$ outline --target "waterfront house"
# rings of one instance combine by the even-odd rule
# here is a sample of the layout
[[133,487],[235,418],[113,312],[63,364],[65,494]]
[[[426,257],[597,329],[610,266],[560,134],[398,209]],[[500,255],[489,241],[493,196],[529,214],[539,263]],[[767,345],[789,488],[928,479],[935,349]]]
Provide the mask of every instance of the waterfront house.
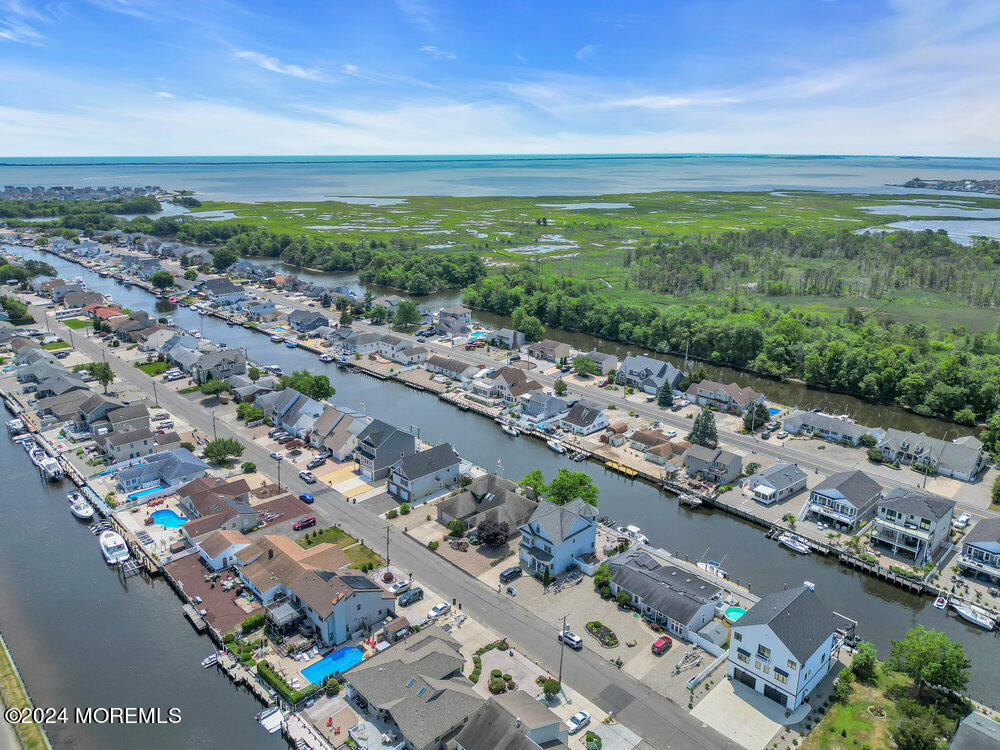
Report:
[[871,434],[878,439],[884,437],[885,432],[880,429],[874,429],[825,414],[808,411],[796,411],[783,418],[782,427],[790,434],[803,434],[838,442],[845,442],[856,446],[866,434]]
[[959,479],[968,482],[974,481],[985,465],[986,459],[981,442],[977,439],[959,438],[954,441],[949,442],[923,434],[889,428],[877,447],[888,463],[921,464],[940,475]]
[[503,367],[489,375],[479,379],[479,383],[473,382],[472,386],[473,392],[479,394],[477,389],[481,389],[492,394],[491,398],[497,399],[509,406],[518,406],[522,404],[525,397],[533,393],[541,393],[545,390],[540,383],[528,377],[525,371],[519,368],[511,367]]
[[88,291],[71,291],[63,296],[61,301],[64,307],[68,310],[74,308],[83,308],[88,305],[93,304],[102,304],[104,301],[104,296],[100,293]]
[[160,352],[162,348],[177,332],[173,329],[163,327],[148,336],[138,345],[138,350],[146,352]]
[[255,528],[259,522],[257,511],[249,503],[251,487],[244,478],[237,477],[227,481],[203,476],[188,482],[176,490],[182,510],[190,520],[182,526],[182,533],[193,545],[220,529],[242,532]]
[[787,462],[780,462],[761,470],[744,480],[743,485],[746,490],[754,500],[764,505],[770,505],[788,498],[806,487],[807,474],[795,464]]
[[380,306],[391,311],[395,311],[396,306],[404,299],[397,295],[386,295],[375,298],[372,302],[372,307]]
[[568,726],[553,711],[523,690],[519,689],[493,696],[482,707],[470,716],[467,723],[455,738],[457,750],[543,750],[564,750],[569,747],[569,737]]
[[262,300],[243,299],[238,304],[239,310],[250,319],[259,320],[264,318],[276,312],[276,306],[274,302],[268,299]]
[[670,437],[657,429],[651,429],[637,430],[633,431],[627,438],[629,446],[635,450],[641,451],[645,451],[655,446],[670,442]]
[[871,543],[888,547],[894,555],[899,554],[912,559],[914,566],[919,567],[932,560],[937,552],[950,537],[955,501],[918,489],[898,487],[888,492],[878,504],[869,539]]
[[41,398],[62,395],[74,391],[85,391],[89,389],[86,383],[77,375],[68,371],[54,372],[45,377],[39,379],[34,387],[35,396]]
[[567,344],[550,339],[545,339],[540,341],[532,343],[527,346],[527,353],[532,357],[536,359],[557,363],[569,357],[572,348]]
[[542,423],[565,414],[570,410],[569,404],[562,399],[539,390],[533,390],[521,396],[520,403],[521,415],[537,423]]
[[629,595],[632,606],[646,617],[664,627],[671,634],[690,641],[695,633],[714,619],[716,602],[722,591],[716,584],[700,577],[693,572],[660,562],[641,547],[634,547],[604,561],[612,574],[609,585],[614,596],[623,590]]
[[528,522],[538,503],[517,492],[517,485],[513,481],[499,477],[493,474],[486,474],[475,479],[458,494],[443,500],[436,505],[438,523],[445,525],[454,520],[462,521],[469,530],[477,527],[481,522],[488,520],[506,524],[510,535],[514,535],[519,527]]
[[201,384],[213,379],[226,379],[234,375],[244,375],[247,371],[246,359],[242,349],[227,349],[204,352],[191,364],[188,370],[195,382]]
[[60,396],[38,399],[34,405],[40,419],[42,430],[63,424],[70,423],[70,428],[75,430],[80,407],[84,402],[91,398],[92,394],[88,391],[71,391]]
[[276,426],[299,438],[306,439],[316,421],[324,412],[326,405],[290,388],[258,395],[253,401]]
[[96,434],[103,425],[105,430],[110,430],[110,424],[107,417],[111,411],[121,408],[124,404],[101,394],[93,394],[80,404],[77,422],[77,429],[86,430]]
[[402,643],[370,657],[344,675],[347,684],[346,697],[380,722],[388,725],[399,738],[399,746],[411,750],[435,750],[455,747],[455,739],[466,725],[469,717],[482,707],[485,701],[477,695],[462,670],[467,660],[461,653],[461,644],[439,627],[432,625],[404,639]]
[[692,445],[684,454],[684,464],[689,474],[719,485],[733,483],[742,475],[742,459],[739,455],[719,448],[709,448],[699,445]]
[[424,367],[430,372],[440,374],[453,380],[462,381],[472,377],[477,372],[479,368],[474,365],[440,355],[434,354],[427,357],[424,363]]
[[323,450],[338,461],[346,461],[356,448],[359,437],[371,420],[358,413],[327,406],[321,416],[315,420],[313,427],[309,434],[309,442],[316,450]]
[[87,291],[82,284],[74,283],[67,283],[52,288],[50,294],[53,301],[58,304],[70,293],[83,293]]
[[[359,354],[370,354],[378,351],[383,335],[376,333],[357,333],[350,341],[350,348]],[[346,347],[347,342],[343,343]]]
[[763,394],[758,393],[749,387],[742,387],[735,383],[723,384],[714,381],[704,380],[699,383],[690,385],[685,394],[689,401],[703,406],[707,406],[734,413],[742,413],[752,404],[766,405],[766,400]]
[[294,330],[300,333],[307,333],[323,326],[329,326],[329,321],[327,317],[318,312],[307,310],[296,310],[287,315],[287,324]]
[[398,354],[412,345],[408,340],[393,334],[382,334],[377,343],[377,350],[380,355],[395,362]]
[[671,477],[684,466],[684,454],[692,444],[686,441],[668,441],[645,449],[644,458],[648,461],[662,467],[665,474]]
[[807,517],[848,533],[855,533],[864,527],[874,515],[878,502],[882,496],[882,486],[874,479],[859,469],[835,473],[823,480],[811,490],[807,506]]
[[612,354],[603,353],[596,350],[592,350],[584,356],[590,359],[596,364],[599,376],[608,376],[611,372],[616,371],[619,366],[619,361],[618,357]]
[[279,380],[272,376],[265,376],[252,381],[247,373],[228,376],[227,380],[232,387],[231,392],[235,400],[245,402],[253,403],[257,396],[274,391],[279,386]]
[[965,573],[972,575],[993,583],[1000,582],[1000,517],[982,518],[961,541],[961,552],[956,561]]
[[117,484],[120,491],[130,493],[156,487],[166,490],[184,484],[205,475],[209,466],[183,447],[169,451],[158,452],[142,458],[130,467],[117,471]]
[[432,323],[437,312],[437,308],[431,303],[422,303],[417,305],[417,310],[420,316],[420,323],[424,325]]
[[502,328],[493,333],[489,339],[491,344],[510,350],[515,350],[524,344],[525,338],[522,332],[507,328]]
[[394,465],[401,459],[416,452],[418,444],[414,435],[375,419],[359,434],[354,454],[362,477],[369,481],[378,481],[388,477]]
[[645,355],[627,355],[618,368],[615,377],[616,382],[654,396],[665,384],[672,391],[676,391],[678,385],[684,374],[680,370],[670,363],[654,359]]
[[157,452],[158,448],[154,440],[154,435],[150,429],[146,428],[108,433],[101,438],[103,451],[111,463],[116,463],[142,457]]
[[132,430],[148,429],[150,425],[150,415],[147,407],[143,404],[133,404],[111,410],[107,412],[106,418],[112,431],[120,432]]
[[588,435],[604,428],[610,423],[606,414],[598,405],[577,401],[565,415],[561,417],[559,423],[562,428],[572,433],[582,435]]
[[441,308],[438,313],[438,319],[441,321],[451,320],[464,325],[470,325],[472,321],[470,309],[463,306],[451,306],[449,307]]
[[393,359],[396,363],[406,366],[411,366],[419,364],[425,361],[428,356],[428,352],[423,346],[410,346],[397,353]]
[[458,482],[461,459],[450,444],[446,443],[405,456],[393,465],[388,480],[387,487],[388,493],[401,502],[414,504],[433,493],[439,494],[442,490]]
[[596,523],[597,509],[578,498],[561,506],[542,500],[528,521],[520,527],[521,537],[519,549],[519,558],[523,566],[533,574],[541,574],[548,569],[549,575],[557,575],[593,557],[596,547]]
[[201,283],[200,289],[213,304],[224,306],[233,304],[245,298],[245,293],[243,287],[235,284],[227,278],[220,277],[206,280]]
[[727,673],[730,678],[746,685],[790,711],[794,711],[807,700],[815,688],[832,669],[842,643],[837,627],[843,624],[825,602],[810,588],[803,586],[765,595],[730,628],[731,635]]

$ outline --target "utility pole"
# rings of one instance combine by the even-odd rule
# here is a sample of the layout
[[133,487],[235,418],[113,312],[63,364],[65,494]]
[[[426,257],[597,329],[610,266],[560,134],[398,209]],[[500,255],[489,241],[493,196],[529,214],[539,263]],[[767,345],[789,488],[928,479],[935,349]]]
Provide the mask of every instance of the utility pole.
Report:
[[560,684],[560,687],[562,684],[562,679],[563,657],[565,646],[566,623],[567,615],[563,614],[563,626],[560,635],[560,653],[558,679]]
[[277,485],[280,490],[280,474],[281,460],[276,460],[277,466]]
[[390,560],[389,553],[389,534],[391,525],[387,524],[386,531],[386,567],[388,568]]
[[152,382],[154,398],[154,406],[158,406],[158,398],[157,394],[155,376]]

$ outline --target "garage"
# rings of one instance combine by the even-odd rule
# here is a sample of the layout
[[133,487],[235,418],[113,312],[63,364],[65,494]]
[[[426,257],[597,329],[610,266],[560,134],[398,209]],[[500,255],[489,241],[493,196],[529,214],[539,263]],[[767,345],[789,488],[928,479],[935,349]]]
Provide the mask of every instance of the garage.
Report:
[[756,678],[752,675],[739,668],[734,668],[734,678],[737,680],[753,689],[756,689]]
[[770,685],[765,684],[763,694],[768,698],[778,703],[783,707],[787,707],[787,695]]

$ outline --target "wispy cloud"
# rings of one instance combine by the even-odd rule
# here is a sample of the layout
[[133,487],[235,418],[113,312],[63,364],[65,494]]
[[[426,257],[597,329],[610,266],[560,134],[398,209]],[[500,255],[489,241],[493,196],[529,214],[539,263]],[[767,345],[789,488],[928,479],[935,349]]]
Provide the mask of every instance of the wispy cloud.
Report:
[[600,47],[600,44],[589,44],[580,48],[573,56],[577,60],[585,64],[593,66],[596,58],[596,54]]
[[742,99],[736,97],[716,96],[697,96],[646,95],[633,98],[605,101],[602,106],[615,107],[630,107],[657,110],[681,107],[704,106],[720,106],[730,104],[740,103]]
[[233,52],[235,57],[246,60],[263,69],[280,74],[308,80],[323,80],[323,72],[317,68],[306,68],[295,64],[285,63],[274,57],[261,53],[249,50],[237,50]]
[[175,95],[169,92],[165,91],[158,91],[153,95],[158,98],[171,99],[175,98]]
[[432,45],[425,45],[420,47],[419,46],[419,51],[432,57],[435,59],[455,60],[458,56],[454,53]]
[[434,20],[435,14],[434,10],[426,0],[395,0],[396,6],[400,11],[412,24],[425,31],[430,32],[435,31],[435,25]]
[[38,45],[44,41],[44,35],[35,28],[34,23],[43,19],[41,15],[32,7],[26,5],[18,0],[0,0],[0,40],[26,44]]

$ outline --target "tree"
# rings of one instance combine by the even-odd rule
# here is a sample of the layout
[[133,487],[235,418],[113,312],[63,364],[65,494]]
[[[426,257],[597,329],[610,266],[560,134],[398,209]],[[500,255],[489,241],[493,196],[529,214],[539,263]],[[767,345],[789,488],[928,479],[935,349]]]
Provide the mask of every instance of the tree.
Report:
[[324,292],[321,298],[320,303],[321,307],[326,308],[331,307],[332,303],[332,297],[328,292]]
[[88,365],[87,368],[91,376],[102,386],[104,393],[107,393],[107,387],[114,381],[114,373],[110,365],[106,362],[96,362]]
[[672,390],[669,384],[666,383],[658,389],[656,396],[656,401],[658,406],[665,409],[673,405],[673,395]]
[[188,268],[185,272],[183,276],[184,280],[195,281],[198,277],[198,272],[192,268]]
[[869,448],[875,447],[878,443],[877,438],[869,432],[863,435],[859,440],[859,445],[864,447]]
[[352,325],[353,321],[353,316],[349,309],[344,309],[341,313],[339,320],[340,327],[341,326],[347,327]]
[[599,368],[597,364],[593,359],[586,355],[579,355],[573,359],[572,363],[573,371],[579,375],[591,375],[599,373]]
[[975,425],[976,421],[976,414],[970,407],[964,407],[953,414],[952,418],[957,424],[971,425]]
[[16,325],[35,322],[33,318],[29,313],[27,305],[15,298],[10,296],[5,296],[0,299],[0,304],[7,315],[11,324]]
[[562,378],[558,378],[555,382],[553,388],[555,395],[560,396],[564,395],[568,391],[568,386]]
[[305,370],[298,370],[281,378],[282,387],[290,387],[314,399],[319,400],[328,398],[335,394],[335,390],[326,375],[313,375]]
[[610,581],[612,574],[606,563],[602,563],[595,571],[593,577],[593,583],[598,590],[607,585]]
[[870,447],[866,452],[868,459],[874,463],[883,463],[884,457],[881,451],[874,447]]
[[212,378],[201,385],[199,389],[203,394],[210,395],[215,395],[230,390],[232,386],[227,381],[217,378]]
[[619,606],[624,608],[630,606],[632,602],[632,598],[630,594],[620,587],[616,595],[616,600]]
[[256,367],[250,367],[247,372],[247,377],[253,381],[258,380],[263,374],[262,370]]
[[766,406],[758,402],[753,402],[746,409],[743,416],[743,422],[744,428],[748,433],[752,433],[756,429],[767,423],[770,415]]
[[536,468],[527,473],[519,482],[519,486],[533,490],[536,499],[543,497],[548,487],[545,483],[544,476],[540,469]]
[[223,271],[231,266],[238,260],[238,256],[236,252],[225,247],[215,249],[212,255],[212,266],[218,271]]
[[836,703],[847,704],[853,692],[853,685],[854,675],[850,667],[844,667],[838,676],[834,684],[831,696]]
[[693,423],[691,432],[687,435],[687,440],[692,443],[707,447],[713,448],[717,445],[718,439],[714,415],[706,406],[695,418]]
[[263,410],[254,404],[248,402],[244,402],[237,405],[237,418],[249,422],[263,419],[264,415]]
[[600,490],[588,473],[582,471],[574,472],[564,468],[560,468],[556,476],[546,490],[545,498],[557,505],[563,505],[577,498],[581,499],[586,503],[596,507]]
[[399,302],[395,310],[394,321],[397,326],[415,325],[420,323],[421,317],[416,304],[413,300],[404,300]]
[[704,380],[710,379],[711,373],[705,365],[701,364],[696,364],[678,383],[678,389],[685,392],[689,386],[695,383],[698,383]]
[[0,280],[5,281],[15,280],[22,283],[28,279],[28,273],[22,266],[14,264],[6,264],[0,267]]
[[933,750],[938,746],[937,739],[941,732],[933,711],[929,710],[924,710],[910,716],[904,716],[893,730],[893,738],[899,750]]
[[525,341],[529,343],[540,340],[545,336],[545,329],[541,321],[536,317],[532,315],[523,307],[517,307],[512,314],[512,325],[514,329],[523,333],[525,337]]
[[551,582],[551,572],[548,566],[546,566],[543,571],[542,580],[543,587],[548,587]]
[[922,692],[925,685],[929,684],[956,691],[962,691],[967,684],[971,662],[965,655],[960,643],[950,641],[944,633],[919,625],[907,631],[903,641],[891,641],[891,651],[886,663],[887,669],[900,672],[911,678]]
[[488,547],[500,547],[506,543],[510,535],[509,527],[507,523],[487,519],[480,522],[477,527],[476,534],[482,543]]
[[167,270],[162,270],[156,272],[149,276],[148,281],[156,288],[162,290],[168,289],[174,285],[174,278]]
[[991,490],[991,502],[994,504],[1000,504],[1000,475],[994,481]]
[[383,306],[377,305],[372,307],[368,316],[371,324],[376,325],[384,324],[388,318],[388,311]]
[[234,438],[221,438],[207,443],[204,448],[204,454],[205,458],[217,464],[222,465],[228,464],[230,458],[242,456],[245,447]]
[[872,683],[877,679],[878,673],[878,658],[877,653],[874,647],[870,642],[863,641],[858,644],[850,666],[851,670],[859,682]]
[[553,678],[547,678],[542,684],[542,688],[546,698],[550,700],[561,691],[561,685],[559,681]]
[[985,450],[989,451],[995,460],[1000,460],[1000,409],[989,417],[984,428],[980,433],[978,438],[983,442]]
[[244,474],[248,474],[256,472],[256,467],[255,463],[251,462],[244,462],[241,467]]
[[747,477],[757,473],[760,469],[760,464],[756,462],[749,462],[744,469],[744,473]]

